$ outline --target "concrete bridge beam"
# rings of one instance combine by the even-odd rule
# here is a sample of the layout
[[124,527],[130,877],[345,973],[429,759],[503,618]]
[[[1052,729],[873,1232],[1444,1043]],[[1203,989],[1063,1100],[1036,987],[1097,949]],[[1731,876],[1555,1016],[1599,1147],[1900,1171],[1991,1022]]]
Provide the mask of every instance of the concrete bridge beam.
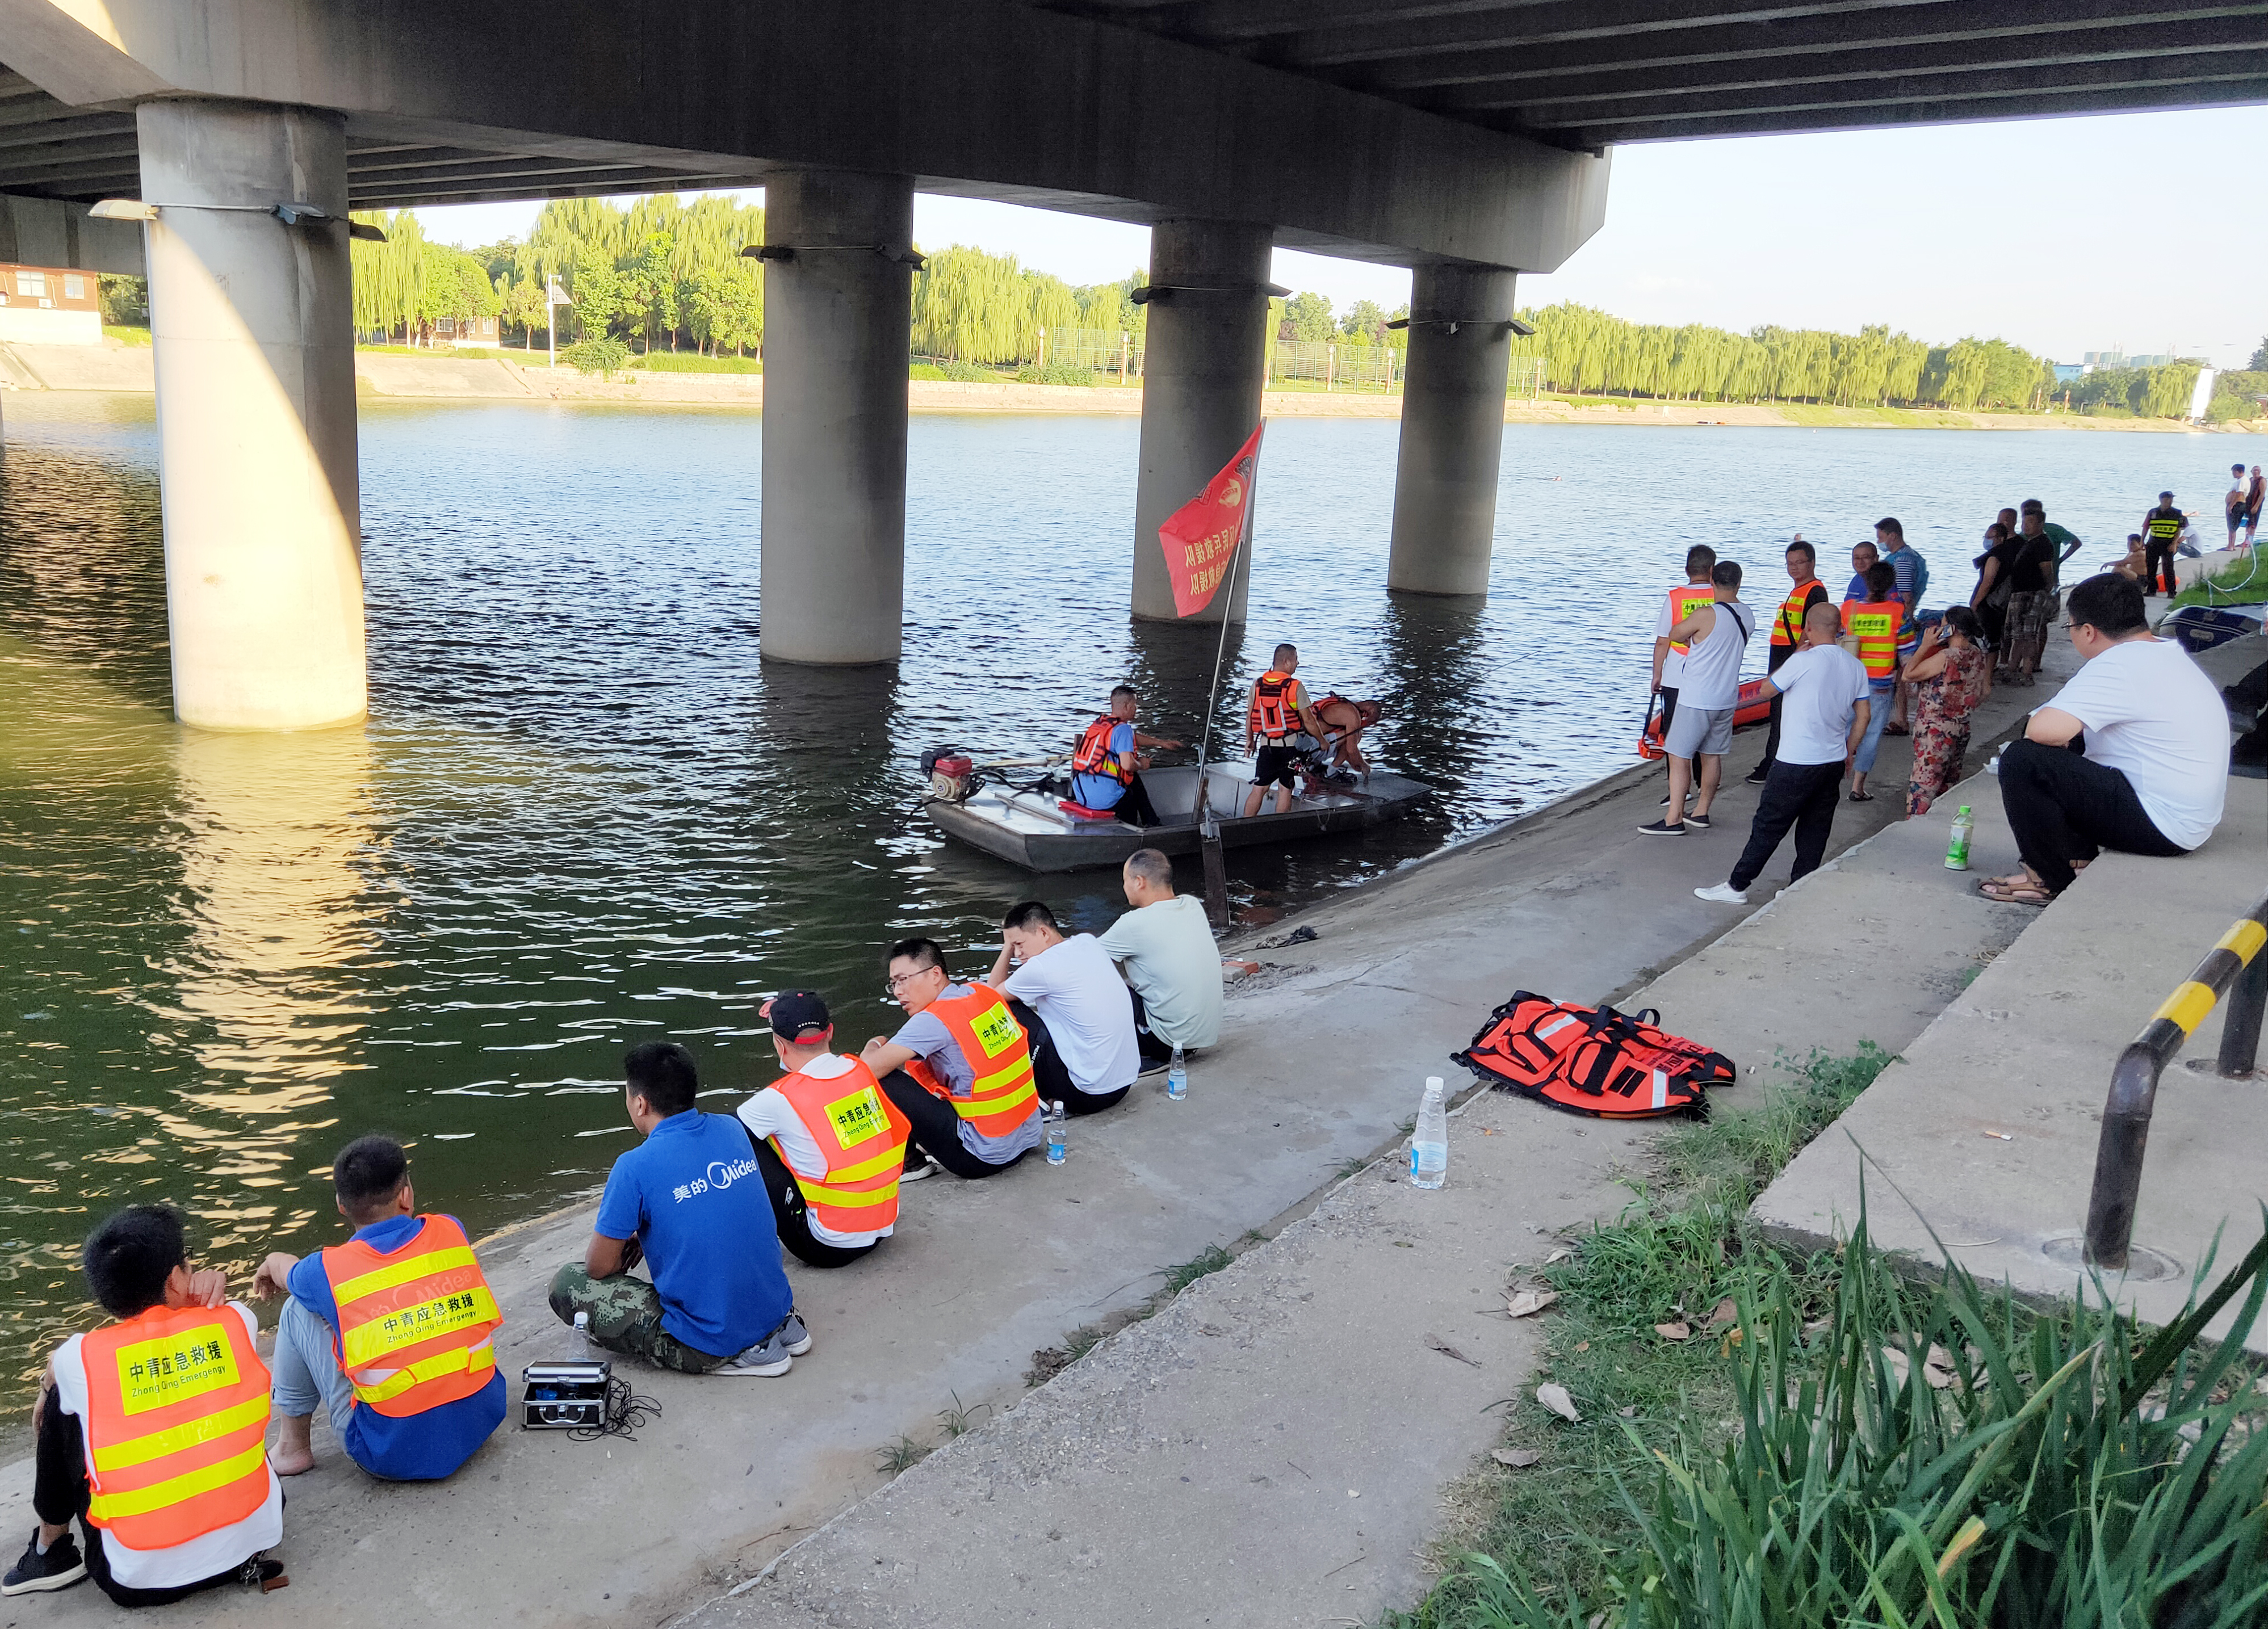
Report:
[[[1132,595],[1133,615],[1141,620],[1175,620],[1171,586],[1159,539],[1159,528],[1174,511],[1195,497],[1238,451],[1259,421],[1265,379],[1265,342],[1272,233],[1265,224],[1185,219],[1163,221],[1152,228],[1150,284],[1159,290],[1147,307]],[[1193,621],[1244,620],[1251,555],[1249,541],[1233,580]]]
[[767,262],[761,525],[761,652],[765,658],[825,665],[894,663],[902,653],[910,297],[911,176],[802,169],[777,172],[766,182],[766,246],[793,252]]
[[[182,723],[215,730],[289,730],[338,724],[363,717],[367,703],[343,117],[333,112],[212,99],[158,99],[136,109],[144,196],[159,209],[146,229],[174,709]],[[292,202],[316,205],[328,218],[285,224],[272,207]]]
[[1488,588],[1505,417],[1516,275],[1508,269],[1426,264],[1414,272],[1388,574],[1390,591],[1435,595],[1483,595]]

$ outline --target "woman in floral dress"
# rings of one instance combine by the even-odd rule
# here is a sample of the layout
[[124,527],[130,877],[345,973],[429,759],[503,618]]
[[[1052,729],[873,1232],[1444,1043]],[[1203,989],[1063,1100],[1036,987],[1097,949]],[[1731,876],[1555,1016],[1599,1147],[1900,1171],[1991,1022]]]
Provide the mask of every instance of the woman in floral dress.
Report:
[[1984,649],[1982,624],[1973,610],[1957,606],[1948,610],[1942,622],[1930,627],[1903,674],[1913,689],[1916,708],[1912,745],[1912,766],[1907,797],[1908,817],[1922,814],[1961,777],[1974,711],[1991,693],[1992,679],[1992,656]]

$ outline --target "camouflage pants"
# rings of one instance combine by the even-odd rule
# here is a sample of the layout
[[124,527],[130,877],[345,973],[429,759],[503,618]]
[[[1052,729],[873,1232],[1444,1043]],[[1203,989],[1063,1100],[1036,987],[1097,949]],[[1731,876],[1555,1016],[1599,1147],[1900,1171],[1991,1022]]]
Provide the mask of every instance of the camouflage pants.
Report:
[[563,1323],[571,1324],[578,1312],[588,1313],[593,1343],[608,1351],[643,1360],[657,1367],[689,1374],[704,1374],[727,1361],[733,1354],[715,1355],[684,1344],[661,1328],[663,1308],[659,1293],[650,1282],[624,1272],[594,1281],[581,1264],[570,1264],[556,1273],[549,1292],[549,1305]]

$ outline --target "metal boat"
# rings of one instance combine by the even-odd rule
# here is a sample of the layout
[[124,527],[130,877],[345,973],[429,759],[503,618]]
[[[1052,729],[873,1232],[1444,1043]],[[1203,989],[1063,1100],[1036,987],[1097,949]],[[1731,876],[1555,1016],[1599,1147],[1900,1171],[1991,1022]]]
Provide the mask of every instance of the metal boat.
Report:
[[[1055,794],[993,785],[983,786],[961,801],[932,797],[924,805],[930,818],[948,836],[1031,871],[1051,872],[1119,865],[1138,848],[1154,848],[1168,855],[1197,853],[1199,839],[1195,811],[1198,769],[1193,765],[1146,770],[1141,781],[1162,824],[1146,828],[1115,818],[1091,818],[1067,813]],[[1434,789],[1418,781],[1377,770],[1351,785],[1331,781],[1314,793],[1297,791],[1285,813],[1274,813],[1272,789],[1257,816],[1241,816],[1254,767],[1250,760],[1216,761],[1208,772],[1206,792],[1225,848],[1269,845],[1363,829],[1405,816]]]

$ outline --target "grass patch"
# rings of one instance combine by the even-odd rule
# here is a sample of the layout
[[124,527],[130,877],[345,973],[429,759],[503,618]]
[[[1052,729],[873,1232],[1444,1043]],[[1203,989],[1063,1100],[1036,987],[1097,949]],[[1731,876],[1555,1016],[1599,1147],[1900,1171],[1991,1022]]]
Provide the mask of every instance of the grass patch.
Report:
[[2183,587],[2168,604],[2168,613],[2185,606],[2238,603],[2239,598],[2256,603],[2268,597],[2268,557],[2257,552],[2240,557],[2208,576]]
[[388,344],[358,344],[353,349],[362,353],[416,356],[429,359],[474,360],[499,360],[504,354],[499,349],[489,347],[458,348],[450,346],[420,347]]
[[763,363],[757,358],[742,356],[728,357],[712,356],[696,352],[656,351],[637,356],[628,365],[634,369],[655,372],[762,375]]
[[1219,1245],[1209,1245],[1197,1256],[1187,1261],[1168,1266],[1161,1271],[1165,1284],[1164,1298],[1169,1299],[1201,1279],[1232,1265],[1234,1258],[1228,1251]]
[[917,1465],[932,1451],[931,1447],[919,1442],[908,1435],[902,1435],[895,1442],[878,1450],[878,1468],[894,1477]]
[[130,347],[149,347],[152,343],[151,329],[145,325],[120,325],[104,324],[101,331],[107,337]]

